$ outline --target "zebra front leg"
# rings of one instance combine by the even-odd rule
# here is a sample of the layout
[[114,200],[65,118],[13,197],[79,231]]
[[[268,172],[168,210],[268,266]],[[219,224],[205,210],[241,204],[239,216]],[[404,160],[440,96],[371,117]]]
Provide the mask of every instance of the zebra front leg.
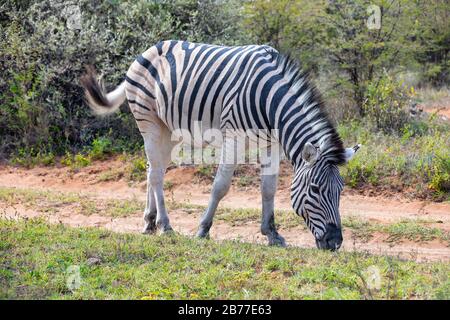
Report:
[[262,206],[262,210],[261,233],[267,236],[269,245],[285,246],[285,239],[277,232],[274,219],[274,201],[277,185],[280,157],[280,151],[278,148],[278,144],[272,144],[267,146],[267,148],[262,148],[260,153],[261,159],[261,184]]
[[286,246],[284,238],[277,232],[274,219],[274,199],[276,191],[277,185],[277,181],[278,175],[268,175],[262,174],[261,177],[262,208],[261,233],[267,236],[269,245]]
[[212,225],[215,212],[221,199],[226,195],[230,187],[234,171],[236,164],[220,164],[218,168],[217,173],[213,185],[208,206],[201,219],[198,231],[196,236],[202,238],[209,237],[209,231]]

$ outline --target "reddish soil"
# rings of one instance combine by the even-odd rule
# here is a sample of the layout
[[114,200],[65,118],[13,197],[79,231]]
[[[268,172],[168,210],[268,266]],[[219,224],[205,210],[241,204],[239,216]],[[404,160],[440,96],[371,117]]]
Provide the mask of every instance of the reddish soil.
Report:
[[446,120],[450,121],[450,97],[445,97],[447,98],[442,98],[435,102],[428,102],[424,104],[419,106],[421,108],[426,112],[432,114],[430,113],[435,113],[439,115],[440,116],[442,120]]
[[[120,169],[125,165],[119,160],[97,162],[75,173],[67,168],[39,168],[28,169],[0,166],[0,187],[13,187],[40,190],[50,190],[56,192],[75,192],[99,199],[145,199],[145,182],[131,183],[121,179],[117,181],[99,182],[99,175],[110,169]],[[346,191],[342,194],[340,210],[342,216],[353,216],[376,223],[389,224],[405,219],[418,219],[434,221],[431,226],[450,231],[450,204],[407,199],[400,194],[394,194],[389,197],[372,197],[359,195]],[[417,242],[406,240],[390,242],[387,234],[375,233],[370,240],[362,240],[355,237],[350,230],[345,230],[343,250],[352,250],[365,251],[377,254],[387,254],[420,261],[429,260],[437,260],[450,261],[450,249],[447,242],[435,240],[424,242]],[[72,226],[90,226],[106,228],[118,232],[140,232],[142,225],[141,213],[119,219],[100,215],[87,215],[75,214],[67,207],[52,213],[44,213],[19,205],[9,207],[0,201],[0,212],[9,217],[24,217],[47,216],[50,222],[60,222]],[[171,182],[171,190],[166,192],[166,197],[184,203],[207,205],[211,183],[200,182],[193,167],[169,169],[165,180]],[[222,221],[215,221],[211,231],[211,238],[218,240],[234,239],[265,244],[266,238],[259,233],[259,222],[253,221],[236,226]],[[224,207],[237,208],[259,208],[261,203],[259,190],[252,186],[243,188],[234,183],[229,193],[220,204]],[[188,235],[194,235],[197,228],[199,213],[192,213],[187,210],[179,209],[170,211],[171,224],[177,232]],[[301,227],[279,230],[289,245],[305,247],[314,247],[314,240],[310,232]],[[289,169],[285,168],[281,175],[280,187],[276,197],[276,209],[291,209],[289,193]]]

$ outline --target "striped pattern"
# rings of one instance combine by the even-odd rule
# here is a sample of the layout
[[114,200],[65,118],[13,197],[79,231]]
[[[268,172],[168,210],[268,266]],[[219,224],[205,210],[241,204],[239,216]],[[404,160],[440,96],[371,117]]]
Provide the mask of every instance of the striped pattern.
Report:
[[[163,41],[150,48],[136,59],[126,74],[126,92],[127,98],[140,130],[144,136],[157,117],[172,131],[179,129],[187,129],[192,132],[195,121],[201,121],[203,132],[209,128],[243,130],[263,129],[273,133],[271,138],[279,142],[287,156],[291,161],[296,172],[292,187],[292,198],[295,211],[304,217],[311,231],[318,237],[322,235],[327,224],[340,225],[338,210],[339,198],[343,183],[336,166],[345,162],[343,144],[325,113],[319,96],[307,77],[293,60],[280,54],[273,48],[266,46],[251,46],[229,47],[192,43],[180,41]],[[302,149],[307,141],[320,148],[321,156],[318,162],[311,168],[304,163],[301,156]]]
[[320,238],[326,231],[327,225],[332,225],[337,227],[341,226],[340,217],[338,213],[340,194],[344,186],[343,181],[336,166],[324,160],[320,160],[309,172],[305,167],[298,171],[292,183],[292,203],[294,208],[302,208],[301,212],[297,211],[304,219],[308,227],[313,233],[316,238]]

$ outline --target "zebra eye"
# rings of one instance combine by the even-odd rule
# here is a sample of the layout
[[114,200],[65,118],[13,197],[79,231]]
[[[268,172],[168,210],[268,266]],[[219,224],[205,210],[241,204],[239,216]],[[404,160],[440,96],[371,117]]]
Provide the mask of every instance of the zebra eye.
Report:
[[312,184],[311,185],[311,191],[316,194],[319,194],[320,193],[320,189],[318,185]]

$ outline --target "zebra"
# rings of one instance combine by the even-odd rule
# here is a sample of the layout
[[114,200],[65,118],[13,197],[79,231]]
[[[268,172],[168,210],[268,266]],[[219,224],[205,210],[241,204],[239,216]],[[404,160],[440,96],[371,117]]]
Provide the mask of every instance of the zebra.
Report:
[[[164,174],[170,162],[171,151],[177,142],[172,141],[171,134],[180,128],[192,133],[195,120],[205,127],[220,130],[265,130],[265,138],[268,143],[266,155],[261,157],[261,163],[269,163],[276,169],[269,173],[261,164],[261,183],[262,205],[261,233],[267,237],[269,245],[286,246],[285,239],[278,233],[274,220],[274,199],[277,186],[279,154],[283,152],[292,164],[294,172],[291,190],[291,202],[296,214],[302,217],[315,239],[317,247],[321,249],[338,250],[343,240],[339,208],[340,195],[344,184],[337,168],[351,159],[360,146],[345,149],[341,139],[326,112],[320,95],[296,60],[267,45],[225,46],[170,40],[159,42],[137,57],[126,73],[124,81],[109,94],[91,66],[79,81],[84,88],[85,100],[95,114],[101,115],[113,113],[127,100],[144,141],[144,147],[149,166],[147,173],[147,198],[144,213],[144,233],[163,233],[172,231],[164,200],[163,184]],[[208,237],[215,213],[220,201],[228,192],[236,165],[233,161],[222,161],[219,165],[214,180],[207,208],[201,217],[197,233],[198,238]],[[222,154],[226,154],[232,144],[225,138],[222,144]],[[277,145],[279,152],[272,152]]]

